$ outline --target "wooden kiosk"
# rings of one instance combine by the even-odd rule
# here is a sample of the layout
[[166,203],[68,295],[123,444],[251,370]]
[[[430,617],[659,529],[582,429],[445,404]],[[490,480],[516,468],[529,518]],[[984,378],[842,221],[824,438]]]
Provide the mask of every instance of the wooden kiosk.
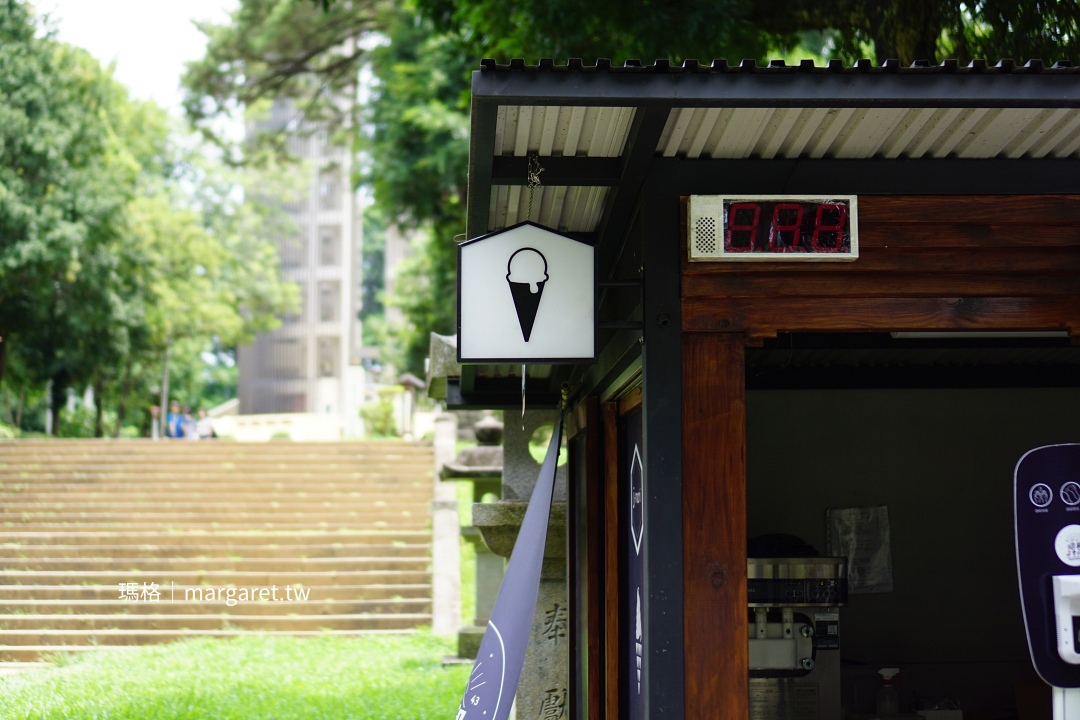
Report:
[[[909,674],[905,697],[959,694],[970,719],[1017,707],[1034,679],[1023,642],[1009,524],[1012,466],[1026,447],[1080,437],[1080,69],[1041,62],[918,66],[740,64],[558,65],[543,60],[538,64],[484,62],[473,78],[467,236],[474,237],[530,220],[598,246],[598,362],[578,365],[530,366],[526,386],[529,406],[553,406],[563,383],[569,383],[571,658],[571,718],[748,718],[747,537],[788,531],[820,544],[826,507],[887,505],[892,529],[894,587],[890,593],[853,595],[841,644],[869,669],[893,661]],[[845,196],[857,200],[857,259],[767,257],[753,262],[694,259],[690,205],[700,196],[785,200]],[[521,406],[519,365],[466,365],[446,390],[450,407]],[[635,627],[634,573],[641,573],[641,631]],[[530,155],[543,167],[536,189],[527,188]],[[765,223],[771,207],[761,206],[762,219],[733,221],[736,232]],[[731,239],[732,227],[717,228],[716,243]]]

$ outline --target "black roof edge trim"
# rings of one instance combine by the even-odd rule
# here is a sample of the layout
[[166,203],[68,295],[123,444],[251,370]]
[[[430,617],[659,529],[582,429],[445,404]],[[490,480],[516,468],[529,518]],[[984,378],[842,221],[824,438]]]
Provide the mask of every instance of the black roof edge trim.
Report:
[[940,73],[999,74],[1080,73],[1080,69],[1068,61],[1060,60],[1048,66],[1042,59],[1030,59],[1021,64],[1012,58],[1003,58],[992,64],[983,59],[976,59],[963,66],[956,59],[946,59],[936,65],[931,60],[917,60],[906,66],[895,59],[888,59],[879,66],[864,58],[848,66],[839,60],[833,59],[820,66],[812,59],[804,59],[795,64],[788,64],[782,60],[771,60],[760,65],[756,59],[746,58],[733,65],[725,59],[714,59],[707,63],[696,59],[687,59],[677,64],[665,59],[658,59],[651,65],[636,59],[627,59],[620,65],[607,58],[598,58],[589,66],[582,58],[569,58],[563,65],[548,57],[539,59],[536,65],[527,64],[523,58],[514,58],[506,63],[490,58],[480,60],[480,71],[488,72],[568,72],[687,74],[746,73],[774,74],[779,73],[819,74],[824,73],[880,73],[921,74]]

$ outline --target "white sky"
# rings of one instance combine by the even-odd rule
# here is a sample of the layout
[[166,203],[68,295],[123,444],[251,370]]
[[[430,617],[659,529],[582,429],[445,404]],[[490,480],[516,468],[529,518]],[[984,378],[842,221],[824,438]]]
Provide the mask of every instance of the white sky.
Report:
[[50,15],[62,41],[84,48],[105,65],[116,61],[115,79],[127,86],[134,98],[154,100],[178,117],[182,95],[178,83],[186,62],[200,58],[205,52],[205,37],[194,27],[193,20],[228,21],[227,13],[238,5],[238,0],[34,0],[39,12]]

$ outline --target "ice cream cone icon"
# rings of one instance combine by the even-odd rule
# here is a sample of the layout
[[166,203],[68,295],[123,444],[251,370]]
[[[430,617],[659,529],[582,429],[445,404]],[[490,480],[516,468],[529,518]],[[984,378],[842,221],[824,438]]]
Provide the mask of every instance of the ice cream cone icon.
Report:
[[508,272],[506,276],[515,306],[524,341],[529,342],[546,281],[549,279],[546,259],[543,254],[532,248],[526,247],[515,251],[510,257],[507,268]]

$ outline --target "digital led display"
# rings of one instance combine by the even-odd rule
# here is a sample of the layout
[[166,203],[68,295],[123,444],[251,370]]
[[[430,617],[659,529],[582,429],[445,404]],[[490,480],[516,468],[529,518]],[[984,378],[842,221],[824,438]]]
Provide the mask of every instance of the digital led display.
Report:
[[857,199],[853,196],[691,196],[689,206],[689,259],[693,261],[724,260],[852,260],[858,257],[857,230]]

